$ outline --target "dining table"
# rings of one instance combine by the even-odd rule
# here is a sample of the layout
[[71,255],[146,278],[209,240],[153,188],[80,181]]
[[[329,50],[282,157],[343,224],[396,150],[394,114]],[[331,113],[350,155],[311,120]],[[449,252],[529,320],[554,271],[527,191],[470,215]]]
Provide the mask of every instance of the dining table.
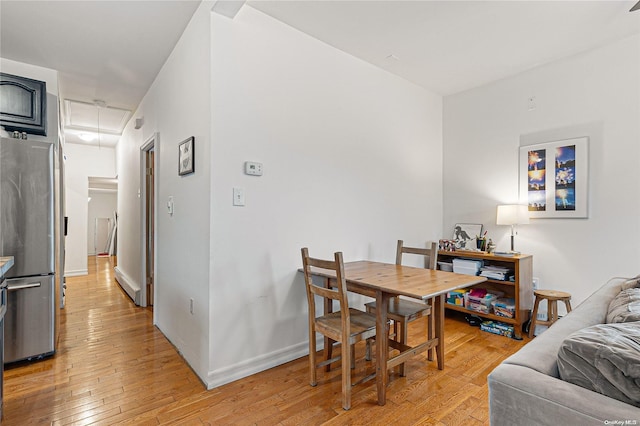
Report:
[[[445,296],[448,292],[481,283],[487,280],[485,277],[409,266],[362,260],[344,263],[345,278],[348,291],[375,298],[376,302],[376,378],[378,405],[386,405],[386,390],[389,380],[389,369],[405,362],[410,357],[433,348],[435,349],[438,370],[444,369],[444,324]],[[415,346],[404,345],[389,338],[387,315],[389,300],[397,295],[424,301],[433,300],[432,313],[434,320],[434,336]],[[318,268],[311,268],[311,274],[325,280],[325,286],[335,286],[335,271]],[[325,303],[324,308],[325,313],[332,312],[332,303]],[[389,357],[389,346],[399,351],[393,357]],[[330,344],[325,338],[325,345]]]

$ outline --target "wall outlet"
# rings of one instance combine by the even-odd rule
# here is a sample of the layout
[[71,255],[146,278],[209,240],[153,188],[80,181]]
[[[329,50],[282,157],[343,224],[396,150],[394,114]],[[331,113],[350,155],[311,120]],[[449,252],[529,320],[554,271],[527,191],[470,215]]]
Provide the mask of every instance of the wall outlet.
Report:
[[194,315],[194,301],[191,297],[189,300],[189,306],[190,314]]

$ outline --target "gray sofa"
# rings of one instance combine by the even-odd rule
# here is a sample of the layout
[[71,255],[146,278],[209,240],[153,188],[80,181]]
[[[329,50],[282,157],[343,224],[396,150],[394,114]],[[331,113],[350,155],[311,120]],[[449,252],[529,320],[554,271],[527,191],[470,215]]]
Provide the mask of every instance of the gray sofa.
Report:
[[560,379],[557,360],[558,351],[566,337],[574,332],[593,325],[605,323],[610,301],[624,288],[630,285],[623,279],[613,279],[598,290],[571,312],[499,365],[488,377],[490,415],[491,425],[495,426],[534,425],[569,425],[640,424],[640,408],[573,384]]

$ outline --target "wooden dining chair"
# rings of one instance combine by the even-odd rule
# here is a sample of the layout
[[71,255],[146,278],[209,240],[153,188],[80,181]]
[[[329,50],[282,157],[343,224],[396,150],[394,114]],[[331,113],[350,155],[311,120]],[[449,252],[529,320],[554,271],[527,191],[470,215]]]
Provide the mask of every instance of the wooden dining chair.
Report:
[[[344,410],[349,410],[351,403],[351,367],[354,354],[353,345],[358,342],[363,341],[375,335],[376,331],[376,319],[374,315],[349,307],[348,302],[343,260],[341,252],[336,252],[333,260],[324,260],[309,257],[308,248],[302,248],[303,269],[308,303],[309,331],[309,355],[310,383],[312,387],[317,385],[316,368],[341,360],[342,388],[342,405]],[[336,283],[335,288],[328,288],[316,285],[312,282],[311,267],[315,267],[335,271],[336,277]],[[339,311],[316,316],[315,301],[315,296],[323,297],[330,303],[336,299],[339,304]],[[329,345],[325,344],[325,360],[321,362],[316,362],[316,332],[320,333],[329,339]],[[335,341],[341,344],[341,355],[331,359],[331,348]]]
[[[394,339],[402,344],[406,344],[408,336],[408,324],[411,322],[426,316],[428,317],[427,330],[427,337],[430,341],[435,335],[433,316],[432,315],[433,300],[429,299],[426,303],[414,302],[398,297],[394,297],[389,301],[388,314],[388,318],[394,321]],[[396,259],[396,264],[401,266],[402,262],[403,254],[413,254],[420,255],[425,257],[425,268],[435,270],[437,263],[437,243],[433,242],[430,244],[430,248],[416,248],[404,246],[403,240],[398,240],[397,244]],[[375,316],[376,306],[376,302],[374,301],[365,304],[367,312]],[[370,360],[371,350],[371,338],[367,342],[366,358]],[[399,374],[405,377],[405,365],[404,363],[399,366]],[[428,360],[433,361],[433,349],[429,349],[428,354]]]

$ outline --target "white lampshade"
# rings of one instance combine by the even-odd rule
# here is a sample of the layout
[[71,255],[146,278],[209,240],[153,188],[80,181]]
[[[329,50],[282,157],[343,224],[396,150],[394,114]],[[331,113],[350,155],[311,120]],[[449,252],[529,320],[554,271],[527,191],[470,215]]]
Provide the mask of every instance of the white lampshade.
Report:
[[497,208],[497,216],[496,225],[508,225],[529,224],[529,213],[527,205],[498,205]]

